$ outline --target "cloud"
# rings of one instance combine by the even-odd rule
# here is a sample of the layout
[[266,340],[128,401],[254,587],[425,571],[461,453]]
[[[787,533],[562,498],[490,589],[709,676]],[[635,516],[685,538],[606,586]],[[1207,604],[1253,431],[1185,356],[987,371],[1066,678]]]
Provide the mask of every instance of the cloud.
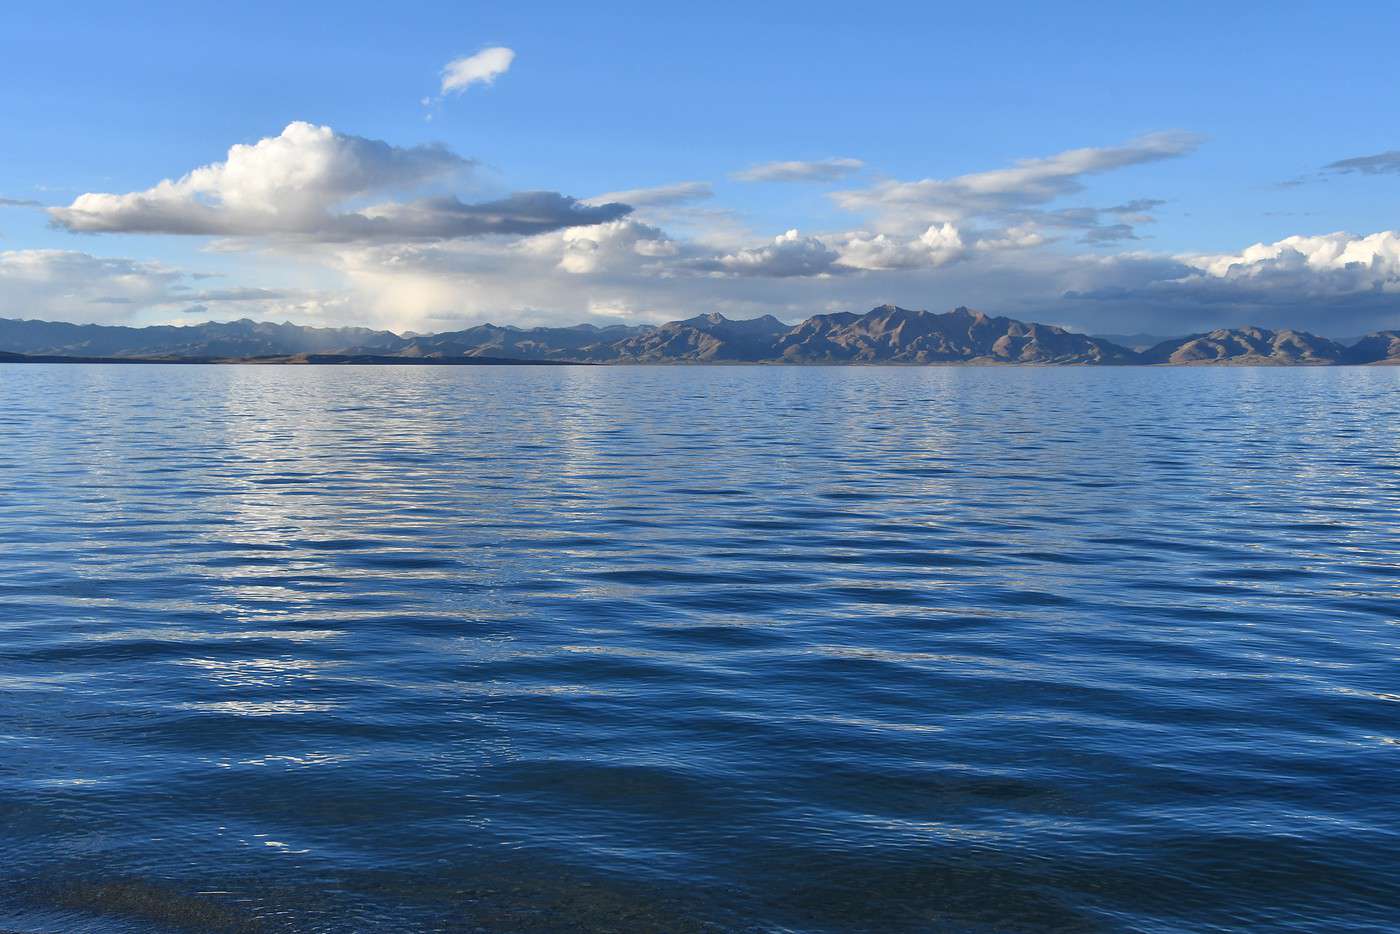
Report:
[[[1106,208],[1088,207],[1064,208],[1050,211],[1026,210],[1014,215],[1026,229],[1041,229],[1051,232],[1058,230],[1082,230],[1079,243],[1098,244],[1140,239],[1134,225],[1154,223],[1156,218],[1148,212],[1166,203],[1158,199],[1139,199]],[[986,242],[998,237],[981,238]]]
[[456,59],[448,63],[442,70],[440,94],[444,96],[450,93],[461,93],[474,84],[491,85],[498,76],[505,73],[511,66],[516,54],[512,49],[504,47],[488,47],[470,56]]
[[480,236],[490,234],[526,234],[617,219],[630,209],[620,204],[587,205],[555,192],[527,192],[480,204],[466,204],[454,197],[425,198],[409,202],[385,202],[350,210],[349,204],[377,194],[411,189],[467,172],[474,164],[439,145],[396,147],[382,141],[337,133],[329,127],[295,121],[278,136],[231,147],[225,161],[201,167],[176,180],[166,180],[147,190],[125,194],[91,193],[81,195],[68,206],[48,209],[53,224],[76,233],[156,233],[236,237],[281,236],[329,242],[360,240],[407,240]]
[[[579,228],[523,242],[522,249],[551,255],[563,246],[557,267],[576,274],[624,271],[636,276],[674,279],[689,276],[797,279],[865,272],[936,268],[966,259],[972,250],[954,225],[933,226],[915,238],[856,231],[804,236],[795,228],[757,245],[732,244],[721,248],[698,241],[674,239],[656,227],[628,220],[587,228]],[[1014,248],[1026,244],[997,243],[994,248]]]
[[41,207],[42,205],[40,201],[25,199],[16,199],[4,197],[0,197],[0,207]]
[[438,145],[402,148],[380,141],[336,133],[329,127],[294,121],[277,136],[231,147],[226,160],[198,168],[177,180],[166,180],[147,190],[125,194],[89,193],[81,195],[69,206],[49,209],[55,223],[74,232],[131,232],[203,234],[234,234],[313,231],[326,222],[328,209],[350,199],[385,190],[404,189],[469,169],[473,164]]
[[62,316],[66,320],[86,322],[129,313],[102,306],[147,305],[166,299],[182,279],[180,272],[162,264],[125,259],[105,259],[74,251],[54,250],[17,250],[0,253],[0,312],[7,316],[25,317]]
[[239,302],[264,302],[294,297],[302,293],[291,290],[244,287],[221,288],[195,292],[180,295],[176,300],[181,302],[190,301],[205,303]]
[[745,238],[677,239],[656,226],[629,217],[597,225],[564,229],[510,242],[467,240],[351,247],[340,254],[342,267],[377,316],[377,325],[416,330],[462,326],[464,321],[501,320],[529,323],[573,323],[599,308],[628,309],[636,320],[653,321],[691,313],[695,307],[724,308],[743,314],[779,309],[788,314],[813,311],[809,283],[845,280],[857,306],[885,301],[891,273],[915,277],[1001,251],[1022,249],[1042,242],[1032,231],[1008,230],[1000,241],[967,241],[953,224],[935,225],[914,237],[857,231],[804,235],[794,229],[759,244],[744,242]]
[[233,286],[197,290],[188,283],[209,277],[194,275],[161,263],[122,258],[102,258],[78,251],[56,250],[21,250],[0,252],[0,316],[88,323],[145,323],[170,321],[177,312],[189,313],[190,306],[200,306],[199,315],[315,318],[325,311],[345,311],[344,304],[332,296],[301,290]]
[[1136,240],[1140,239],[1131,225],[1124,223],[1112,224],[1092,227],[1081,237],[1081,242],[1090,244],[1113,243],[1128,240]]
[[1228,324],[1302,327],[1339,337],[1400,323],[1400,233],[1302,235],[1222,253],[1176,255],[1124,249],[1164,204],[1159,199],[1137,198],[1086,205],[1073,199],[1095,174],[1184,155],[1199,143],[1189,134],[1158,134],[1108,148],[1077,149],[999,169],[949,178],[882,182],[831,196],[868,216],[845,226],[759,238],[738,217],[713,211],[711,185],[696,180],[618,191],[580,201],[549,190],[471,202],[444,192],[475,164],[439,146],[401,147],[295,123],[277,136],[231,149],[227,159],[145,190],[122,194],[88,194],[50,212],[56,225],[78,232],[192,233],[264,246],[249,262],[293,256],[327,290],[314,292],[211,284],[168,266],[58,251],[6,254],[0,269],[0,312],[73,320],[169,321],[172,316],[313,318],[424,331],[451,329],[486,320],[527,325],[625,318],[656,322],[713,309],[738,317],[768,312],[796,320],[819,311],[862,310],[888,301],[929,309],[966,304],[1028,320],[1060,322],[1106,333],[1182,333]]
[[1196,254],[1171,257],[1137,254],[1103,257],[1094,265],[1078,260],[1078,279],[1063,294],[1069,302],[1089,303],[1131,318],[1132,327],[1158,333],[1182,333],[1243,324],[1304,329],[1335,337],[1349,337],[1372,329],[1400,328],[1400,231],[1382,231],[1367,235],[1338,232],[1319,235],[1296,235],[1269,243],[1257,243],[1236,253]]
[[622,203],[636,208],[669,206],[709,199],[715,195],[709,182],[695,181],[687,181],[667,185],[632,189],[611,192],[585,199],[583,203],[589,205],[598,205],[610,203]]
[[784,161],[761,164],[733,173],[731,177],[736,180],[750,182],[816,182],[833,181],[855,173],[864,167],[862,160],[851,158],[830,158],[818,161]]
[[630,217],[587,228],[572,228],[513,241],[467,240],[347,246],[340,254],[351,292],[374,325],[417,330],[452,329],[487,320],[525,325],[612,321],[655,322],[687,317],[702,308],[744,318],[768,312],[793,321],[821,311],[863,310],[888,301],[911,307],[945,308],[965,304],[1024,320],[1063,322],[1090,333],[1180,334],[1251,323],[1269,327],[1298,327],[1340,338],[1400,324],[1396,255],[1400,233],[1289,238],[1228,253],[1184,256],[1138,251],[1111,254],[1033,249],[1044,241],[1036,230],[1008,227],[996,239],[978,238],[954,225],[936,225],[914,237],[865,231],[807,234],[791,231],[765,242],[722,246],[675,237]]
[[935,268],[966,258],[967,248],[958,229],[949,223],[931,226],[917,238],[903,238],[882,234],[869,234],[859,232],[847,235],[840,247],[839,261],[844,267],[869,271],[923,268]]
[[1166,201],[1159,199],[1136,199],[1122,204],[1103,209],[1105,212],[1123,216],[1145,216],[1151,211],[1166,204]]
[[557,256],[556,268],[576,276],[592,275],[604,271],[644,271],[650,265],[659,269],[659,261],[680,255],[681,246],[658,228],[630,220],[622,220],[586,228],[571,228],[549,237],[540,237],[521,245],[524,249],[552,258]]
[[556,192],[539,191],[518,193],[496,201],[468,204],[453,197],[425,199],[404,204],[392,203],[367,208],[356,214],[342,215],[339,226],[345,240],[383,240],[450,239],[494,234],[531,235],[549,231],[613,221],[629,213],[631,209],[628,205],[616,203],[589,205]]
[[791,229],[773,239],[769,244],[755,248],[748,248],[691,263],[692,268],[715,275],[782,278],[820,276],[842,271],[836,266],[840,254],[818,238],[801,236],[796,229]]
[[1022,222],[1053,200],[1084,190],[1084,177],[1185,155],[1196,149],[1202,138],[1190,132],[1170,131],[1141,137],[1120,146],[1068,150],[1046,158],[1023,160],[1012,167],[943,179],[881,182],[868,188],[834,192],[832,196],[838,207],[876,217],[887,230],[917,231],[936,223],[956,223],[979,217],[999,222]]
[[1255,244],[1236,254],[1210,254],[1182,257],[1183,262],[1200,272],[1174,283],[1174,287],[1196,289],[1204,299],[1208,295],[1295,300],[1300,296],[1328,297],[1357,293],[1389,295],[1391,302],[1400,302],[1400,232],[1384,231],[1365,236],[1341,232],[1312,236],[1295,235],[1275,242]]
[[1323,167],[1323,171],[1340,174],[1358,173],[1371,175],[1384,174],[1400,174],[1400,150],[1392,150],[1372,155],[1349,158],[1330,163]]
[[1281,189],[1293,189],[1313,183],[1326,182],[1332,175],[1360,174],[1367,175],[1400,174],[1400,150],[1392,150],[1371,155],[1348,158],[1328,163],[1315,172],[1302,175],[1276,183],[1274,187]]

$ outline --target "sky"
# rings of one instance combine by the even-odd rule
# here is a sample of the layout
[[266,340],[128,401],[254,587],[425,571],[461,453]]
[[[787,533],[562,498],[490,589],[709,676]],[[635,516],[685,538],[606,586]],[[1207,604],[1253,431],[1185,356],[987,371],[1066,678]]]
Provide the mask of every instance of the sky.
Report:
[[1250,324],[1346,337],[1400,325],[1400,101],[1393,46],[1400,5],[1295,3],[1179,4],[703,3],[672,10],[642,3],[7,4],[0,14],[0,317],[137,325],[245,318],[437,332],[479,324],[653,323],[713,312],[741,318],[770,313],[786,321],[889,303],[938,311],[960,305],[1093,333],[1173,335]]

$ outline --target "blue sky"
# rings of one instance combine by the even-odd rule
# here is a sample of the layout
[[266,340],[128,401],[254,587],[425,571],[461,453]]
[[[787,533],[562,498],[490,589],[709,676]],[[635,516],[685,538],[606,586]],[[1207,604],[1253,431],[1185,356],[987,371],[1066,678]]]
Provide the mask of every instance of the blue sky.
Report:
[[[557,323],[585,320],[654,320],[715,310],[740,316],[771,311],[786,319],[889,302],[937,309],[957,303],[1102,332],[1171,332],[1252,321],[1344,335],[1400,323],[1400,250],[1396,236],[1400,165],[1393,57],[1400,7],[1371,3],[1337,13],[1321,4],[1162,5],[1050,4],[708,4],[668,11],[641,4],[146,4],[137,12],[110,4],[68,4],[0,12],[0,198],[40,204],[0,207],[0,315],[136,323],[250,316],[436,330],[478,322]],[[275,190],[264,204],[338,216],[367,210],[384,232],[369,235],[289,216],[171,222],[168,203],[109,202],[101,215],[63,213],[85,194],[135,195],[229,158],[230,146],[276,139],[297,122],[408,154],[444,150],[461,159],[428,171],[377,175],[348,190]],[[617,217],[588,207],[533,226],[483,229],[414,210],[414,227],[373,207],[450,196],[470,207],[535,190],[577,199],[628,192],[633,210]],[[501,74],[443,93],[443,68],[492,47],[515,53]],[[805,165],[800,182],[735,178],[752,165],[850,159],[837,170]],[[187,195],[190,209],[233,204],[226,180]],[[278,157],[310,166],[326,155],[297,147],[340,145],[308,134]],[[294,170],[276,185],[301,185]]]

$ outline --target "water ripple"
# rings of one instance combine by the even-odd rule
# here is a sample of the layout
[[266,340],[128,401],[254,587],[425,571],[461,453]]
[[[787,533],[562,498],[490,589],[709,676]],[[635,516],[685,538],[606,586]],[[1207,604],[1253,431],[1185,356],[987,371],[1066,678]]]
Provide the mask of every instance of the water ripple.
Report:
[[100,367],[0,366],[5,443],[0,462],[0,931],[1075,931],[1392,930],[1400,909],[1400,690],[1400,435],[1400,370]]

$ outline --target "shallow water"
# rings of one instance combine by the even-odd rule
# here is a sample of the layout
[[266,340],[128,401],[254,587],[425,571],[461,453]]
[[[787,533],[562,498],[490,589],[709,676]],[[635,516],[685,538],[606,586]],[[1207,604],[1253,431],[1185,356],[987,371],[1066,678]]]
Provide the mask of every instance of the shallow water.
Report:
[[30,931],[1383,931],[1400,916],[1400,369],[381,368],[0,366],[0,930]]

